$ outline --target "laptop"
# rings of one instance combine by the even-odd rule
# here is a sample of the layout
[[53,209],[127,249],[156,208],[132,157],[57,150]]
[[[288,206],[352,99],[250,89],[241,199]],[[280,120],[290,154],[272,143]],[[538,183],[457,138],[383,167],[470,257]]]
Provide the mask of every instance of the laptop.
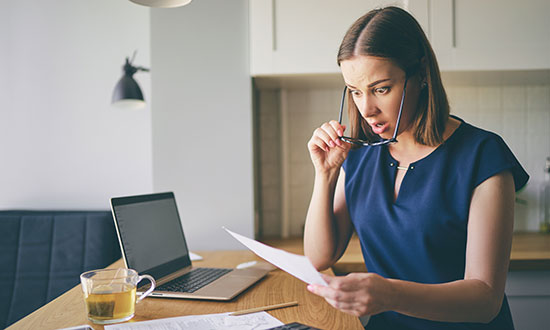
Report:
[[123,257],[126,267],[136,270],[140,274],[148,274],[154,277],[158,287],[152,292],[151,297],[159,297],[220,300],[230,300],[259,280],[267,274],[268,270],[255,268],[235,269],[227,268],[196,268],[192,266],[186,241],[173,192],[110,198],[110,204]]

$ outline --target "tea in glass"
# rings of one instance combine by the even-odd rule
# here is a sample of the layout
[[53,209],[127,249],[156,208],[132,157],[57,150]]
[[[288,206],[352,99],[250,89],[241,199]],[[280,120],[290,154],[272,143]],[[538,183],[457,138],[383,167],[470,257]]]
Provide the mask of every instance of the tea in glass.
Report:
[[120,320],[129,319],[134,315],[135,307],[135,299],[136,289],[134,285],[120,284],[118,288],[110,286],[100,286],[96,288],[85,298],[87,311],[90,318],[103,321],[107,320],[116,319]]
[[[155,287],[155,281],[151,276],[147,275],[139,276],[135,270],[119,268],[121,269],[110,269],[89,271],[81,275],[81,279],[88,319],[94,323],[103,324],[108,324],[126,321],[132,318],[135,312],[135,304],[140,301],[152,292]],[[151,287],[136,300],[136,286],[138,282],[145,278],[151,281]]]

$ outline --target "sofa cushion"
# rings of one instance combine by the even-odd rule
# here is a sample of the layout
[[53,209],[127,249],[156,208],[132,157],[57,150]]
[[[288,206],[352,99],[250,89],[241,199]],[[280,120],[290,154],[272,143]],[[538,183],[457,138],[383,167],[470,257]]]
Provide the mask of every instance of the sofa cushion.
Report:
[[78,284],[80,274],[85,271],[105,267],[120,258],[120,250],[111,214],[107,211],[0,211],[0,232],[2,236],[0,244],[0,328],[10,325]]

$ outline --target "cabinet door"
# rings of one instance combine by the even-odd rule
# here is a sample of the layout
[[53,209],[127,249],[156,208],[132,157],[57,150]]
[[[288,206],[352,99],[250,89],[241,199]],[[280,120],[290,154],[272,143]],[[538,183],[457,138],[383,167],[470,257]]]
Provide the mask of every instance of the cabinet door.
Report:
[[[251,76],[283,74],[340,73],[336,60],[338,48],[345,33],[354,21],[371,9],[391,4],[405,8],[408,1],[382,0],[348,0],[342,1],[320,0],[250,0],[249,4],[250,16],[250,48]],[[421,16],[427,19],[426,0],[415,0],[415,7]]]
[[516,329],[525,330],[531,330],[548,329],[548,324],[550,324],[550,313],[548,312],[550,307],[550,270],[532,270],[530,271],[509,271],[506,286],[506,291],[514,323]]
[[546,0],[504,1],[500,0],[429,0],[428,3],[431,28],[432,44],[440,63],[442,70],[519,70],[546,69],[550,68],[550,1]]

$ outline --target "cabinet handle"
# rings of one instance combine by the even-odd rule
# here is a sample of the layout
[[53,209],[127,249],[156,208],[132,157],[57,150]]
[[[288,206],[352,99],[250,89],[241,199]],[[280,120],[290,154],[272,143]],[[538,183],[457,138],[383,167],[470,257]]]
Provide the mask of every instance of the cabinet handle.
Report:
[[456,0],[452,0],[452,47],[455,48],[456,48]]
[[427,31],[430,42],[433,42],[432,23],[432,11],[431,0],[428,0],[427,3],[427,16],[428,24]]
[[272,50],[275,51],[276,51],[277,47],[277,43],[276,40],[277,36],[276,31],[276,5],[275,1],[277,0],[273,0],[271,1],[272,11]]

